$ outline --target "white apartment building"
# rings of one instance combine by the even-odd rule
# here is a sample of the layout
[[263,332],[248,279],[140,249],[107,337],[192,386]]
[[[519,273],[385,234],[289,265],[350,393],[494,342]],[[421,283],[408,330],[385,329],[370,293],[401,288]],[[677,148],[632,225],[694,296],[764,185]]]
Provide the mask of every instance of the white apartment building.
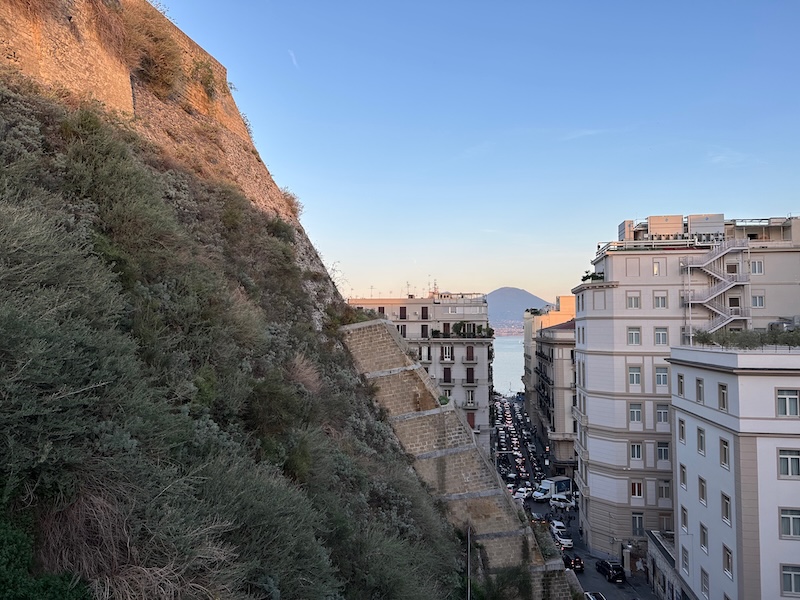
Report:
[[466,419],[476,435],[476,441],[488,455],[490,432],[489,404],[493,386],[492,381],[493,333],[488,320],[488,302],[485,294],[439,292],[435,290],[423,298],[410,295],[404,298],[348,298],[348,304],[364,309],[373,310],[393,322],[418,361],[423,365],[444,394],[460,409],[464,411]]
[[549,447],[549,454],[546,458],[549,463],[549,475],[564,475],[573,477],[576,464],[575,443],[577,424],[571,411],[576,398],[574,361],[575,339],[575,319],[541,329],[535,339],[537,363],[534,372],[536,398],[537,432],[546,440],[545,445]]
[[672,531],[675,494],[673,475],[675,449],[670,414],[672,387],[669,347],[690,344],[695,330],[762,328],[800,314],[800,218],[777,218],[750,220],[726,220],[722,214],[652,216],[641,222],[625,221],[619,227],[618,241],[600,244],[592,263],[594,268],[572,292],[576,295],[576,367],[577,403],[573,410],[578,426],[576,484],[582,493],[580,518],[586,540],[593,552],[624,558],[644,558],[647,542],[645,530]]
[[675,438],[675,567],[686,596],[702,599],[739,600],[773,600],[800,595],[800,348],[768,347],[752,350],[691,347],[673,348],[670,360]]

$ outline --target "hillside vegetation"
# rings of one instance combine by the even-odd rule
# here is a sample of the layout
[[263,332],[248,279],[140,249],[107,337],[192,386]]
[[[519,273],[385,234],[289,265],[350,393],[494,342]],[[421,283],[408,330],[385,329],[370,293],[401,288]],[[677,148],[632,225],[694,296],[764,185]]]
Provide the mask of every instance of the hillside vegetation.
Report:
[[2,503],[0,522],[0,586],[6,598],[216,598],[290,600],[339,599],[442,599],[463,597],[461,546],[430,496],[424,491],[337,338],[337,326],[352,319],[344,305],[330,305],[324,331],[312,327],[314,301],[303,285],[318,274],[301,270],[295,259],[295,227],[257,209],[235,189],[197,178],[91,106],[65,107],[47,99],[27,81],[2,72],[0,89],[0,403]]

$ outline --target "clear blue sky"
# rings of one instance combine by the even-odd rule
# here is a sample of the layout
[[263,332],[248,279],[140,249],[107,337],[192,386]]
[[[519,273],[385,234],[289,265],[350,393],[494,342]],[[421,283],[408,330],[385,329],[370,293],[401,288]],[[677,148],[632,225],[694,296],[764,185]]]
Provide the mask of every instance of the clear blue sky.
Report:
[[305,208],[301,221],[345,296],[385,296],[425,292],[435,279],[442,291],[489,292],[504,285],[523,288],[550,301],[579,283],[600,241],[615,240],[620,221],[661,214],[722,213],[731,218],[759,218],[800,213],[800,1],[790,0],[672,2],[573,0],[357,0],[167,0],[162,4],[176,24],[227,67],[239,108],[251,120],[256,146],[279,186],[295,191]]

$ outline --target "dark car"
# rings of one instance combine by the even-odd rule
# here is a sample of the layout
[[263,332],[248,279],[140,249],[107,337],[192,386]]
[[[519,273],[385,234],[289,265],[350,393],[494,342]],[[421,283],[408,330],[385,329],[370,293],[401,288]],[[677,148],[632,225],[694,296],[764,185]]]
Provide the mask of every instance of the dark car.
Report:
[[626,578],[623,566],[620,563],[606,560],[600,560],[596,562],[596,567],[597,571],[604,575],[609,582],[622,583],[626,581]]
[[564,552],[563,557],[563,561],[566,569],[571,569],[576,572],[584,572],[584,564],[582,560],[579,556],[572,556]]

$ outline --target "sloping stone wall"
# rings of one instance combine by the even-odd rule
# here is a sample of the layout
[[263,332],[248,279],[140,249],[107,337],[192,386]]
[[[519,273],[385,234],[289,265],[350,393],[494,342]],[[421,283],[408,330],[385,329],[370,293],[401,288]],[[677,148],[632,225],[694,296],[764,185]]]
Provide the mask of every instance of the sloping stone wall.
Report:
[[485,572],[492,574],[503,568],[528,565],[533,589],[531,600],[569,600],[571,596],[560,558],[545,561],[524,515],[510,497],[493,467],[479,449],[469,426],[452,404],[438,406],[439,391],[423,368],[409,358],[406,344],[390,321],[377,320],[342,327],[345,341],[359,372],[375,385],[376,401],[385,409],[395,432],[405,451],[414,457],[414,470],[432,493],[446,504],[448,517],[455,527],[465,531],[470,526],[472,539],[482,548]]

